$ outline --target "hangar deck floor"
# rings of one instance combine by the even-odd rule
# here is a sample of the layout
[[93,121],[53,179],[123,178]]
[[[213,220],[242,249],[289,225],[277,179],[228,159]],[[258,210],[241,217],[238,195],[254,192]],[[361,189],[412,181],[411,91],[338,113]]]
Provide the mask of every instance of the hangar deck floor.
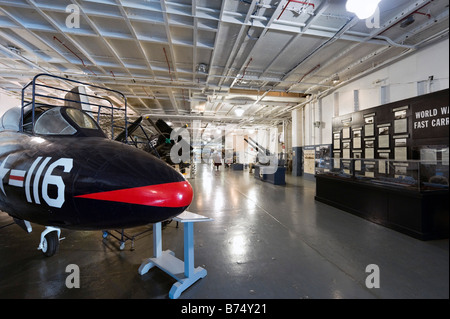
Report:
[[[195,224],[195,266],[203,266],[209,274],[183,293],[179,299],[265,299],[388,298],[449,298],[449,240],[420,241],[326,205],[315,201],[315,182],[301,177],[286,176],[287,186],[277,186],[256,180],[246,171],[233,171],[222,168],[220,172],[213,171],[210,166],[199,166],[196,178],[191,180],[195,196],[190,211],[213,218],[212,222]],[[102,239],[102,233],[63,230],[63,239],[57,255],[47,259],[36,249],[42,227],[35,224],[32,234],[26,234],[16,224],[0,229],[0,298],[167,298],[174,279],[157,268],[140,277],[137,271],[142,259],[152,257],[152,240],[151,231],[137,238],[134,251],[130,251],[130,241],[121,252],[118,241],[110,238]],[[163,229],[163,249],[170,249],[179,257],[183,257],[183,229],[173,222]],[[71,263],[80,267],[81,289],[68,289],[65,284],[68,274],[65,269]],[[367,277],[366,268],[370,263],[378,265],[380,272],[380,288],[367,289],[365,282]],[[0,227],[13,221],[8,215],[0,212]],[[127,231],[131,234],[146,230],[149,226]]]

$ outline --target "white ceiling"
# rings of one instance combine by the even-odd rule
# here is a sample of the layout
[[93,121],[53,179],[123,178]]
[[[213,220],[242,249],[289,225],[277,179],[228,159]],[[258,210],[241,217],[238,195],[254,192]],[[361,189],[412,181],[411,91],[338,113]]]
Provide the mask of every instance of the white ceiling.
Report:
[[[218,123],[236,123],[242,125],[271,125],[290,117],[290,110],[304,101],[307,95],[324,92],[384,65],[437,39],[448,37],[449,23],[449,1],[441,0],[382,0],[380,4],[380,25],[375,28],[367,28],[365,20],[360,20],[345,10],[345,0],[328,1],[322,0],[299,1],[273,0],[0,0],[0,88],[15,94],[38,73],[44,72],[106,86],[124,93],[135,114],[150,114],[182,124],[194,119]],[[80,27],[69,28],[66,22],[70,14],[66,11],[67,5],[76,5],[80,10]],[[241,105],[245,110],[243,117],[237,117],[233,110]],[[407,26],[402,25],[409,16],[413,16],[414,22]],[[337,74],[340,80],[338,84],[332,83]]]

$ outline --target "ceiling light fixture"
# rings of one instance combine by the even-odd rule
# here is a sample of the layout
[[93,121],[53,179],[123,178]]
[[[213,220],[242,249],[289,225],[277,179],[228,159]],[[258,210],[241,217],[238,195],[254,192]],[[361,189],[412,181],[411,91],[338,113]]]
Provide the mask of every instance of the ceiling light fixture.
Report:
[[239,108],[238,106],[235,110],[235,114],[240,117],[241,116],[243,115],[245,111],[244,110],[243,108],[239,106]]
[[347,11],[357,14],[355,15],[360,19],[366,19],[374,15],[379,3],[382,0],[347,0],[346,7]]
[[199,73],[206,73],[204,74],[208,73],[207,70],[207,65],[205,63],[201,63],[197,65],[196,70]]
[[340,82],[340,79],[338,75],[335,75],[335,76],[332,81],[334,85],[335,84],[336,84]]

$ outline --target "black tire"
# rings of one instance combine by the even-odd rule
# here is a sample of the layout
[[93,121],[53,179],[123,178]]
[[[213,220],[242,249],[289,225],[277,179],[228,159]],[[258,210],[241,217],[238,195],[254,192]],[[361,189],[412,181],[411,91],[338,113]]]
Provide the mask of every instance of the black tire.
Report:
[[54,255],[57,251],[59,246],[59,240],[58,235],[56,231],[52,231],[45,236],[44,239],[42,251],[43,253],[46,257],[50,257]]

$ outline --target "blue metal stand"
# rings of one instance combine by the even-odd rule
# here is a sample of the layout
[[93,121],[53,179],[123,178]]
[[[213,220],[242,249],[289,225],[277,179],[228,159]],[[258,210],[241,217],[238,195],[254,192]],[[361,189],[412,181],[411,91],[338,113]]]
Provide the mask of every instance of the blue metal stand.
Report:
[[193,223],[198,222],[210,221],[213,220],[204,216],[189,212],[185,212],[174,218],[175,221],[180,222],[184,225],[184,262],[176,257],[174,253],[170,250],[162,251],[161,223],[157,223],[153,225],[153,235],[154,245],[153,249],[154,257],[146,260],[140,265],[138,272],[142,276],[155,266],[159,268],[177,280],[170,290],[169,295],[170,299],[177,299],[181,294],[185,290],[199,280],[207,275],[207,271],[201,267],[194,268],[194,236]]

